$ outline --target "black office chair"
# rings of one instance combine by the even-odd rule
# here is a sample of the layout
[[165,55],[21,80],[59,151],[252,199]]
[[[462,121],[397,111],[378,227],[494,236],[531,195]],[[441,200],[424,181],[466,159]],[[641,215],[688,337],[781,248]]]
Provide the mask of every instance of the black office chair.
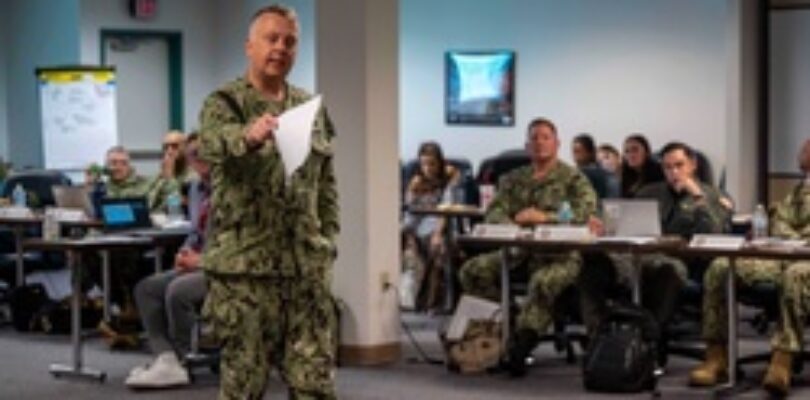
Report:
[[[696,168],[695,174],[700,181],[712,186],[715,184],[713,168],[709,159],[702,151],[692,148],[695,154]],[[654,154],[654,158],[659,161],[662,159],[660,150]]]
[[[577,353],[575,349],[575,344],[579,346],[582,353],[587,348],[588,338],[584,328],[578,330],[569,328],[583,325],[580,317],[579,292],[576,285],[571,285],[562,292],[555,301],[553,315],[552,331],[540,336],[537,346],[550,342],[558,353],[565,353],[567,364],[574,364],[577,359]],[[528,284],[530,277],[528,269],[522,266],[518,266],[510,270],[510,296],[511,302],[510,306],[511,312],[510,326],[515,327],[515,319],[517,312],[516,298],[528,295]]]
[[[0,191],[0,197],[10,198],[13,190],[19,185],[27,192],[30,208],[39,209],[56,204],[51,187],[61,185],[70,185],[71,181],[65,174],[59,171],[45,170],[25,170],[14,172],[8,177]],[[11,230],[3,229],[0,233],[0,279],[12,286],[16,283],[16,261],[14,236]],[[60,253],[25,253],[24,258],[24,268],[26,272],[35,270],[48,269],[64,266],[64,256]],[[38,226],[25,231],[25,237],[41,237],[41,230]]]
[[523,149],[514,149],[505,151],[482,161],[478,170],[477,180],[478,184],[485,184],[498,185],[501,177],[505,174],[515,169],[523,166],[530,165],[531,160],[527,152]]
[[702,330],[703,277],[706,270],[711,260],[687,260],[688,275],[686,285],[680,290],[679,307],[672,319],[662,331],[662,349],[659,353],[659,365],[666,366],[670,354],[699,361],[703,361],[705,350],[705,344],[701,336]]
[[29,207],[41,209],[47,206],[51,206],[55,205],[55,199],[51,188],[55,186],[71,185],[71,180],[63,173],[59,171],[49,170],[24,170],[12,173],[7,179],[0,193],[0,197],[10,198],[11,194],[19,183],[29,196]]
[[[755,315],[747,322],[760,334],[765,336],[768,332],[771,324],[776,324],[780,317],[780,305],[779,298],[781,289],[774,282],[757,282],[752,285],[739,287],[738,294],[738,301],[745,305],[757,308],[761,311]],[[769,362],[772,354],[770,349],[765,352],[747,355],[738,358],[737,365],[738,369],[745,365],[760,362]],[[804,367],[804,361],[810,360],[810,352],[803,349],[793,357],[793,370],[794,374],[801,373]],[[739,377],[744,375],[744,370],[739,370]]]
[[215,345],[206,340],[211,334],[205,331],[207,327],[201,317],[197,316],[191,332],[191,348],[189,352],[183,356],[183,362],[192,380],[195,379],[195,373],[198,368],[207,368],[215,374],[219,374],[220,358],[220,349]]

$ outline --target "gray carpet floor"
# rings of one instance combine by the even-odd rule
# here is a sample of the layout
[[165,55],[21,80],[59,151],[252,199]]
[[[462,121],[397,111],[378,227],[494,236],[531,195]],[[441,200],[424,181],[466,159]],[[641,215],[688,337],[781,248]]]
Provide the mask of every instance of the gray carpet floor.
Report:
[[[511,379],[501,374],[459,375],[446,371],[443,367],[422,362],[407,336],[403,334],[403,360],[393,365],[373,368],[343,367],[338,370],[337,387],[340,399],[362,400],[381,399],[401,400],[409,399],[475,400],[494,399],[650,399],[650,394],[626,395],[608,395],[587,393],[583,390],[578,366],[567,364],[563,355],[557,353],[550,344],[540,345],[535,352],[537,364],[524,379]],[[196,382],[189,387],[165,391],[133,392],[123,385],[124,377],[133,366],[147,361],[151,358],[145,351],[127,352],[109,351],[99,339],[87,340],[84,353],[87,366],[107,371],[108,379],[103,383],[55,379],[48,374],[49,363],[69,361],[70,353],[69,337],[17,333],[10,326],[0,327],[0,399],[215,399],[217,392],[217,376],[202,370]],[[690,399],[711,398],[713,392],[688,388],[685,383],[688,370],[696,365],[696,361],[672,356],[659,386],[663,399]],[[404,321],[428,355],[440,359],[441,353],[436,336],[436,327],[443,322],[440,318],[417,315],[404,315]],[[765,398],[765,393],[757,387],[765,368],[764,363],[745,367],[746,375],[741,384],[748,390],[734,398]],[[743,354],[767,349],[767,339],[746,331],[740,345]],[[806,377],[810,368],[797,378],[792,398],[810,398],[810,384]],[[274,377],[265,399],[286,399],[286,393],[281,382]]]

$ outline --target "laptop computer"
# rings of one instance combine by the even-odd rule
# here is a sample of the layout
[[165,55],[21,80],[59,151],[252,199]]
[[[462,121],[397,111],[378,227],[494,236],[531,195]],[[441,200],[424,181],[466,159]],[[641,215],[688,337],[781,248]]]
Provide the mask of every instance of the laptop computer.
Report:
[[618,237],[657,237],[661,236],[661,222],[659,208],[657,200],[641,199],[603,199],[603,215],[605,226],[606,235]]
[[58,185],[52,187],[52,191],[56,206],[61,208],[82,210],[87,217],[92,217],[96,214],[88,191],[85,187],[79,186]]
[[151,229],[153,226],[150,216],[150,211],[145,197],[132,197],[130,198],[105,198],[101,199],[99,215],[104,225],[105,230],[113,232],[129,231]]

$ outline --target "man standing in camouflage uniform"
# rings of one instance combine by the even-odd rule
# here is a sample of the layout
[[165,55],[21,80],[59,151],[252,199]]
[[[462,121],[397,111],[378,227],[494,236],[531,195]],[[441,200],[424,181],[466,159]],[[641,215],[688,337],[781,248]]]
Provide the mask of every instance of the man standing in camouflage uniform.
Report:
[[[761,259],[739,259],[736,263],[736,279],[739,285],[751,285],[758,282],[775,284],[780,290],[780,321],[770,343],[773,349],[772,359],[762,385],[768,390],[778,395],[786,395],[790,387],[793,354],[801,350],[802,344],[804,319],[810,314],[810,262],[785,262]],[[714,261],[704,277],[703,322],[703,337],[707,343],[706,360],[690,373],[690,383],[695,386],[712,386],[727,378],[727,357],[726,350],[728,323],[726,300],[726,283],[730,261],[726,257]],[[806,177],[810,170],[810,140],[806,140],[798,157],[800,167],[805,177],[787,197],[776,205],[772,219],[771,234],[777,238],[810,240],[810,189]]]
[[[532,164],[509,173],[501,180],[498,192],[487,212],[486,219],[489,223],[517,224],[523,226],[557,223],[559,207],[564,202],[569,202],[573,215],[572,223],[584,224],[596,213],[597,197],[587,178],[576,169],[558,159],[559,141],[555,125],[547,119],[535,119],[528,127],[526,146],[532,160]],[[552,322],[551,314],[556,298],[577,280],[581,259],[574,253],[543,254],[527,253],[519,256],[515,264],[530,271],[529,296],[517,319],[517,327],[509,349],[509,370],[515,377],[525,374],[526,368],[525,359]],[[500,252],[492,252],[475,257],[465,263],[460,271],[460,279],[464,293],[496,300],[500,297]]]
[[[696,167],[695,152],[688,146],[679,142],[671,142],[662,149],[662,166],[667,181],[648,185],[640,189],[635,197],[658,200],[662,231],[666,235],[677,235],[687,239],[696,234],[722,233],[728,229],[729,211],[721,202],[722,195],[717,189],[697,180],[695,175]],[[641,270],[642,304],[649,309],[662,326],[667,323],[676,308],[680,291],[687,278],[687,268],[682,260],[662,254],[641,255],[637,261]],[[583,317],[590,333],[595,332],[600,320],[606,314],[610,287],[617,281],[617,275],[634,279],[633,262],[616,255],[610,255],[615,268],[610,268],[603,263],[593,262],[587,256],[580,280]]]
[[246,77],[230,82],[206,99],[201,114],[201,157],[211,164],[212,196],[212,231],[203,254],[202,264],[209,280],[209,293],[202,311],[222,346],[220,399],[261,399],[268,381],[271,362],[276,365],[289,388],[289,399],[332,399],[336,397],[334,390],[336,335],[336,317],[330,290],[332,264],[336,253],[335,237],[339,229],[337,193],[332,158],[333,129],[325,112],[320,111],[312,131],[312,148],[304,164],[287,179],[273,136],[279,114],[308,100],[310,95],[288,83],[286,79],[295,59],[299,34],[298,20],[293,10],[278,5],[261,8],[253,16],[245,50],[249,61]]

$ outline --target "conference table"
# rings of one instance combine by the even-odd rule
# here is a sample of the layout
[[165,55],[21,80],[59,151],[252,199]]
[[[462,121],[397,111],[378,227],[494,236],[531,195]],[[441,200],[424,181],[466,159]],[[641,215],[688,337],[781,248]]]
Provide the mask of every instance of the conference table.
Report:
[[[89,378],[102,381],[106,378],[105,372],[85,367],[83,361],[81,330],[81,305],[82,255],[89,253],[96,252],[101,254],[102,264],[103,316],[105,321],[110,321],[110,252],[115,251],[148,250],[155,249],[155,273],[162,271],[162,258],[165,247],[179,244],[190,232],[190,227],[161,228],[135,230],[116,234],[90,235],[81,238],[29,239],[22,241],[21,246],[24,250],[43,251],[61,251],[67,254],[68,266],[71,270],[71,327],[72,361],[70,365],[58,364],[51,365],[49,370],[54,377],[68,377]],[[74,227],[84,227],[88,225],[77,222],[67,224]]]
[[[707,246],[691,246],[685,241],[678,238],[665,237],[654,240],[641,241],[629,238],[625,242],[619,238],[563,241],[557,240],[537,240],[531,234],[514,237],[491,237],[470,234],[459,236],[456,240],[459,246],[481,250],[498,250],[501,254],[501,307],[503,330],[503,345],[507,346],[511,332],[509,299],[510,293],[509,270],[509,250],[514,248],[559,253],[571,251],[588,252],[607,252],[634,255],[662,253],[671,256],[682,258],[705,258],[728,257],[730,268],[727,278],[728,340],[727,345],[729,364],[729,377],[728,383],[717,388],[719,394],[734,388],[737,383],[738,335],[737,321],[738,313],[736,279],[736,261],[741,258],[754,258],[787,261],[810,260],[810,247],[756,246],[747,241],[741,248],[727,248]],[[636,302],[640,301],[640,266],[634,262],[635,272],[633,276],[633,298]]]
[[[81,305],[82,291],[81,287],[82,275],[82,255],[90,252],[141,249],[151,248],[153,244],[151,239],[144,237],[101,235],[103,236],[89,236],[78,239],[65,238],[57,239],[29,239],[24,241],[22,245],[26,250],[47,251],[62,251],[68,254],[68,266],[71,270],[71,328],[72,360],[70,364],[52,364],[49,369],[50,373],[55,377],[64,377],[87,378],[102,381],[106,378],[106,373],[86,367],[83,361],[81,330]],[[107,300],[109,296],[109,265],[107,264],[104,269],[105,318],[109,318]]]
[[[29,213],[18,213],[14,215],[0,215],[0,225],[9,228],[13,235],[15,251],[16,286],[20,287],[24,285],[25,279],[23,242],[25,238],[25,230],[42,226],[44,219],[43,215],[39,213],[27,212]],[[59,221],[61,228],[70,229],[79,229],[100,228],[104,225],[98,220],[87,219],[83,220]]]

